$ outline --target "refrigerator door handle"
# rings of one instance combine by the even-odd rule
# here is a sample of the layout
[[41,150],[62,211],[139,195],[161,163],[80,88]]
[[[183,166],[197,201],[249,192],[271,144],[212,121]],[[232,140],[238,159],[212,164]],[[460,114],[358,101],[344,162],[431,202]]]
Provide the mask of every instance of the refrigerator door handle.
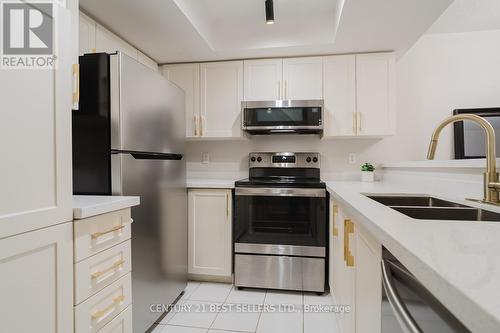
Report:
[[172,153],[165,153],[149,152],[145,152],[126,150],[120,150],[112,149],[110,154],[129,154],[136,159],[159,160],[180,160],[184,157],[183,156],[182,154]]

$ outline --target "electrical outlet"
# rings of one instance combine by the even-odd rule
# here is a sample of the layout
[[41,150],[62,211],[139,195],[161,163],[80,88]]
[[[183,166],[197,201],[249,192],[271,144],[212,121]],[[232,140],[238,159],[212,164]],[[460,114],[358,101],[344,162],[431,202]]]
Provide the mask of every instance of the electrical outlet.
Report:
[[356,162],[357,157],[355,153],[349,153],[348,158],[349,165],[350,164],[355,164]]
[[210,160],[210,157],[208,152],[202,152],[202,163],[204,164],[208,164]]

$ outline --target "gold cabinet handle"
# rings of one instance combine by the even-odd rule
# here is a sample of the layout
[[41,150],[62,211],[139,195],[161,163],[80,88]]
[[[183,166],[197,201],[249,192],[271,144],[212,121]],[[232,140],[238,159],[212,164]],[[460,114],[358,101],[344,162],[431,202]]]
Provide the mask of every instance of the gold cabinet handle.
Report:
[[230,216],[229,212],[230,214],[229,210],[230,212],[229,205],[229,194],[226,194],[226,208],[227,212],[226,212],[227,214],[228,220]]
[[353,112],[352,117],[352,130],[353,134],[356,134],[357,120],[356,112]]
[[288,94],[287,87],[287,80],[285,80],[284,83],[284,99],[287,99],[288,97],[287,92]]
[[333,220],[332,219],[333,223],[333,236],[338,236],[338,229],[335,225],[336,214],[338,213],[338,206],[336,204],[332,204]]
[[105,315],[111,310],[117,307],[121,303],[125,300],[125,296],[121,295],[122,296],[115,297],[110,305],[103,309],[95,312],[96,313],[91,314],[91,316],[92,320],[96,320],[99,319]]
[[[122,224],[122,225],[117,226],[105,231],[99,232],[98,232],[91,234],[91,238],[94,239],[98,238],[106,234],[108,234],[122,229],[125,228],[126,224]],[[132,218],[129,221],[131,222],[129,223],[133,223],[133,219]]]
[[114,271],[121,267],[125,262],[126,261],[122,259],[116,262],[111,266],[106,269],[91,274],[91,278],[94,279],[98,278],[103,275],[111,271]]
[[278,80],[278,92],[277,97],[280,101],[281,99],[281,80]]
[[79,68],[79,64],[73,64],[72,66],[73,82],[73,86],[72,101],[73,105],[72,109],[74,110],[78,110],[79,106],[80,92],[80,77],[79,72],[80,74]]
[[200,119],[200,123],[199,134],[201,136],[203,136],[203,130],[204,116],[201,115],[199,118]]
[[120,225],[108,230],[100,232],[98,232],[91,234],[91,238],[94,239],[98,238],[102,236],[122,229],[126,226],[124,225]]
[[194,136],[198,136],[198,117],[199,116],[195,115],[193,120],[194,122]]
[[358,128],[359,132],[362,132],[362,113],[360,112],[359,111],[357,116],[358,124]]
[[345,219],[344,222],[344,259],[348,267],[353,267],[354,265],[354,257],[351,252],[350,250],[350,246],[349,235],[353,233],[354,231],[354,223],[349,219]]

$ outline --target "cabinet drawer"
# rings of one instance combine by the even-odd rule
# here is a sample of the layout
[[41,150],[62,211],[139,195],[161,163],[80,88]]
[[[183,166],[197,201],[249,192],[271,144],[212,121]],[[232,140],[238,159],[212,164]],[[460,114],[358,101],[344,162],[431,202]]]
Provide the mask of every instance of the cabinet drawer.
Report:
[[80,220],[75,220],[74,225],[74,243],[75,249],[74,253],[76,262],[80,261],[126,240],[131,238],[131,221],[132,223],[130,208],[121,210],[84,219]]
[[124,276],[85,301],[75,307],[75,333],[95,333],[101,329],[122,311],[131,304],[131,272]]
[[125,274],[131,271],[131,241],[128,240],[75,264],[75,305],[80,303],[89,297],[113,282]]
[[133,328],[132,323],[132,305],[130,305],[112,320],[101,329],[98,333],[132,333]]

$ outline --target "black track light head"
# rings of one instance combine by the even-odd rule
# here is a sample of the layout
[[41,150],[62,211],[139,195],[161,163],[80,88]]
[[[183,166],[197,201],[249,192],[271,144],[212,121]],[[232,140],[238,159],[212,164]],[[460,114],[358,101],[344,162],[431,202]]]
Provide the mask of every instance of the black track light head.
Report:
[[273,0],[265,0],[266,21],[267,24],[273,24],[274,22],[274,13]]

